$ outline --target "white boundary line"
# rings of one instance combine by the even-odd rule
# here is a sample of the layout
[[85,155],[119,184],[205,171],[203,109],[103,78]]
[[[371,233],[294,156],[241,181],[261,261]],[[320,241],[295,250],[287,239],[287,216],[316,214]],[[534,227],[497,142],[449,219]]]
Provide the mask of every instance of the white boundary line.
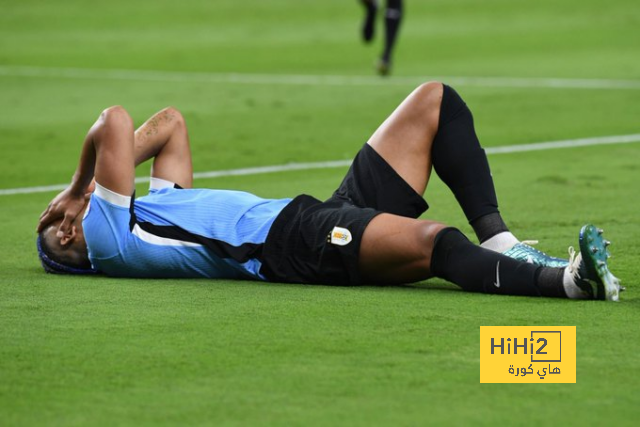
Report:
[[428,80],[436,80],[459,86],[527,88],[580,89],[603,90],[609,89],[640,90],[640,80],[600,79],[534,78],[498,77],[431,76],[399,76],[387,78],[372,76],[302,75],[235,73],[191,72],[141,70],[109,69],[57,68],[25,66],[6,66],[0,66],[0,76],[35,78],[48,78],[147,81],[186,83],[210,83],[268,85],[347,86],[417,85]]
[[[640,134],[631,134],[629,135],[611,136],[555,141],[487,148],[485,150],[487,154],[499,154],[525,152],[566,148],[614,144],[624,144],[640,142]],[[199,179],[272,173],[300,170],[321,169],[343,167],[351,165],[352,160],[335,160],[330,161],[307,163],[292,163],[279,165],[201,172],[193,173],[194,179]],[[42,186],[8,189],[0,189],[0,196],[22,194],[40,193],[54,191],[60,191],[66,188],[68,184],[57,184],[59,185]],[[137,184],[151,181],[149,177],[140,177],[135,180]]]

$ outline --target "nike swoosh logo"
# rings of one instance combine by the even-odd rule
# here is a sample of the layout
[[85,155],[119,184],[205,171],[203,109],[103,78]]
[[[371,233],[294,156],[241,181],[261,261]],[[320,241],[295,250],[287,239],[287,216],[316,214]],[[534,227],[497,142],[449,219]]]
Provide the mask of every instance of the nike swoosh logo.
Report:
[[496,268],[496,282],[494,282],[494,286],[497,288],[500,288],[500,276],[499,269],[500,261],[498,261]]

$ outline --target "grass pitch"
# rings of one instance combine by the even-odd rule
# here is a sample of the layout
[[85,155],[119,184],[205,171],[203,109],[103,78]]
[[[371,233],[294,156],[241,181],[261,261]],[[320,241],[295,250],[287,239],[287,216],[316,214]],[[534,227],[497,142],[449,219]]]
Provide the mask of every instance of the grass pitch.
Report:
[[[613,243],[611,267],[627,287],[618,304],[466,294],[439,279],[403,287],[331,287],[200,280],[121,280],[44,275],[38,264],[34,244],[37,217],[55,193],[0,195],[0,252],[0,425],[343,425],[500,424],[633,425],[638,416],[640,329],[638,191],[640,143],[490,155],[502,212],[519,238],[540,240],[540,249],[559,256],[577,242],[577,232],[584,221],[598,224]],[[458,80],[456,87],[474,111],[479,137],[486,147],[640,133],[640,61],[637,56],[637,9],[633,1],[599,2],[442,1],[408,2],[392,78],[380,81],[369,76],[380,45],[364,47],[356,37],[361,14],[356,2],[331,1],[114,1],[90,6],[78,1],[12,3],[0,0],[0,145],[2,149],[1,190],[68,182],[77,161],[82,137],[99,112],[108,105],[123,104],[138,123],[167,104],[180,108],[189,123],[196,171],[351,158],[374,129],[424,76],[500,77],[490,85]],[[577,384],[534,385],[479,384],[479,329],[481,325],[577,325]],[[195,185],[248,190],[264,197],[283,197],[305,192],[326,198],[338,184],[346,168],[198,180]],[[426,196],[432,207],[426,216],[470,230],[452,196],[434,175]],[[559,87],[509,84],[508,78],[600,79],[597,88],[564,84]],[[323,81],[323,76],[353,76],[353,80]],[[317,77],[292,85],[292,75]]]

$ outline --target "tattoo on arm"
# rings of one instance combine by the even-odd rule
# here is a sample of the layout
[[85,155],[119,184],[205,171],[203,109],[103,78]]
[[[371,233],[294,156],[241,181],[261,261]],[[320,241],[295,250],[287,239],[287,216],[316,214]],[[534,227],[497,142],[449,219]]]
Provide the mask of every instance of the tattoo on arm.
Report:
[[134,145],[136,154],[137,164],[141,163],[149,158],[154,156],[162,149],[162,145],[167,142],[157,138],[162,136],[170,126],[171,122],[176,118],[171,110],[163,110],[153,116],[144,123],[136,132]]

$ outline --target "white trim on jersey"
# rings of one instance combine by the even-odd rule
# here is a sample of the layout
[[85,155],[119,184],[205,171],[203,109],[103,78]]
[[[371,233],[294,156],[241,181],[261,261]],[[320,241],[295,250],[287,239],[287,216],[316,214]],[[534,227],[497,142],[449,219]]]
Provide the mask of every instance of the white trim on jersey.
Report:
[[150,180],[150,190],[160,190],[166,188],[172,188],[176,185],[173,182],[159,178],[155,177],[151,177]]
[[157,245],[166,246],[189,247],[198,247],[202,246],[201,244],[173,239],[161,237],[150,233],[144,230],[136,223],[133,228],[132,233],[145,242]]
[[110,203],[118,206],[123,207],[129,209],[131,202],[131,197],[124,196],[108,189],[102,186],[97,182],[96,183],[94,194],[104,200]]

